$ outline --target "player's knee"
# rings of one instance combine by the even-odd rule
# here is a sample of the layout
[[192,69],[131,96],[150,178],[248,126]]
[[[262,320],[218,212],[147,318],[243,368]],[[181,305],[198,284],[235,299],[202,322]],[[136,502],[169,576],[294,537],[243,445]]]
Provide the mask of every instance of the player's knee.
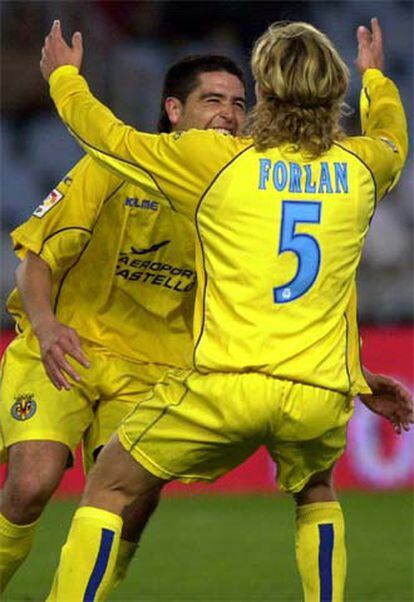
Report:
[[[82,499],[82,505],[96,505],[121,515],[129,505],[136,503],[144,509],[143,514],[151,512],[150,507],[156,508],[160,492],[166,481],[154,476],[134,460],[130,456],[125,450],[121,449],[119,443],[114,443],[112,451],[109,443],[107,447],[106,459],[104,458],[105,448],[99,457],[97,463],[89,473],[87,482]],[[116,459],[112,462],[114,454]]]
[[29,472],[20,471],[17,475],[12,475],[6,479],[1,502],[2,511],[8,519],[17,524],[24,524],[32,522],[40,516],[49,500],[61,480],[51,473],[42,476]]
[[332,478],[332,468],[318,473],[314,474],[302,490],[294,495],[295,500],[298,505],[302,505],[306,504],[315,503],[335,501],[337,498],[333,487]]

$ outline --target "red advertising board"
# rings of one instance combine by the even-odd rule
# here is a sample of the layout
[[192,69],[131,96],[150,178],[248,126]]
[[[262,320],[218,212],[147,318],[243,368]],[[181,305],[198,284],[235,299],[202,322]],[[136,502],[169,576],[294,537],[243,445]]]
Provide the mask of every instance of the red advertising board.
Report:
[[[368,411],[361,403],[357,401],[355,412],[349,426],[347,451],[337,465],[335,481],[338,488],[369,489],[387,489],[410,488],[414,486],[414,429],[400,436],[396,435],[386,421]],[[372,371],[394,376],[412,390],[414,386],[413,364],[413,328],[403,327],[367,327],[362,330],[363,340],[363,357],[365,365]],[[199,485],[185,486],[175,483],[168,486],[169,492],[174,494],[199,493],[241,493],[266,492],[274,490],[274,465],[262,448],[251,458],[241,466],[211,485]],[[84,481],[79,453],[74,469],[68,470],[59,489],[59,495],[76,494],[81,490]],[[11,338],[11,334],[3,333],[2,348],[6,345]]]

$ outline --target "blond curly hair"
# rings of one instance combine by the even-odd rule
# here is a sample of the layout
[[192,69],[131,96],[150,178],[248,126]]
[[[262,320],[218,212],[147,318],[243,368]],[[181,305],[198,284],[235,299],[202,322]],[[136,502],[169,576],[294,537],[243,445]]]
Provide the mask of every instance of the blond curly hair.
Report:
[[283,22],[272,24],[268,29],[257,41],[253,49],[251,64],[258,96],[257,104],[248,116],[244,132],[252,137],[256,148],[262,150],[289,142],[296,151],[300,150],[312,158],[320,156],[330,148],[335,140],[339,140],[345,137],[339,123],[349,82],[349,70],[330,40],[321,32],[309,24],[301,22]]

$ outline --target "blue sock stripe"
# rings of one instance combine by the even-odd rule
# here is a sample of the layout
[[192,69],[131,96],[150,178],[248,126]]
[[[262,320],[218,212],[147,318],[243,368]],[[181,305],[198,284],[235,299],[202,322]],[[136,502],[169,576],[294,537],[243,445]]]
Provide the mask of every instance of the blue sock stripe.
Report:
[[105,528],[102,529],[101,540],[99,550],[94,567],[92,572],[84,595],[83,602],[93,602],[97,591],[101,583],[107,567],[113,542],[115,534],[115,532]]
[[320,602],[332,602],[332,561],[334,541],[334,534],[333,523],[327,524],[319,524],[319,569],[320,591]]

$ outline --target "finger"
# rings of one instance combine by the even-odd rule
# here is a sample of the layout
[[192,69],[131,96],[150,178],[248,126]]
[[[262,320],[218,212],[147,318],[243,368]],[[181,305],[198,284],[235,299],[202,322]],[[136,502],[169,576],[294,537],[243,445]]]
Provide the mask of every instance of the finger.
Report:
[[61,26],[60,21],[56,19],[55,21],[54,19],[52,26],[51,31],[50,33],[54,36],[58,37],[62,37],[61,30]]
[[52,383],[59,391],[61,390],[63,385],[61,383],[59,379],[60,378],[55,377],[54,371],[52,371],[45,363],[45,369],[48,376]]
[[409,406],[413,405],[412,404],[412,400],[410,392],[401,385],[396,385],[395,390],[399,398],[403,401]]
[[71,343],[71,347],[69,353],[82,365],[87,368],[90,368],[90,363],[84,354],[82,348],[80,341],[76,332],[72,330],[69,334],[70,341]]
[[90,368],[90,362],[88,361],[81,348],[75,347],[74,347],[70,353],[71,356],[80,364],[86,368]]
[[90,368],[90,364],[86,357],[83,353],[82,349],[79,347],[72,346],[70,350],[71,351],[67,351],[77,362],[86,368]]
[[373,41],[378,44],[382,45],[382,31],[377,18],[376,17],[371,19],[371,25]]
[[59,391],[63,388],[66,390],[70,390],[71,386],[59,368],[56,362],[53,357],[49,357],[44,363],[47,373],[49,377],[57,388]]
[[371,39],[371,34],[367,28],[363,26],[359,26],[357,30],[357,38],[359,46],[362,46],[370,43]]
[[51,357],[56,364],[59,370],[62,371],[62,370],[76,381],[81,381],[80,377],[75,370],[71,365],[66,359],[65,354],[70,354],[70,351],[67,350],[67,345],[60,345],[62,346],[54,345],[51,350]]
[[63,44],[61,45],[67,46],[67,45],[62,33],[60,22],[59,20],[55,20],[53,23],[51,31],[51,41],[58,44]]
[[73,34],[72,39],[72,43],[73,49],[78,50],[76,51],[82,52],[83,49],[83,45],[82,36],[81,32],[78,31]]
[[62,370],[76,381],[79,382],[81,379],[75,370],[71,365],[66,359],[64,354],[60,350],[55,352],[54,358],[57,364],[60,371]]

